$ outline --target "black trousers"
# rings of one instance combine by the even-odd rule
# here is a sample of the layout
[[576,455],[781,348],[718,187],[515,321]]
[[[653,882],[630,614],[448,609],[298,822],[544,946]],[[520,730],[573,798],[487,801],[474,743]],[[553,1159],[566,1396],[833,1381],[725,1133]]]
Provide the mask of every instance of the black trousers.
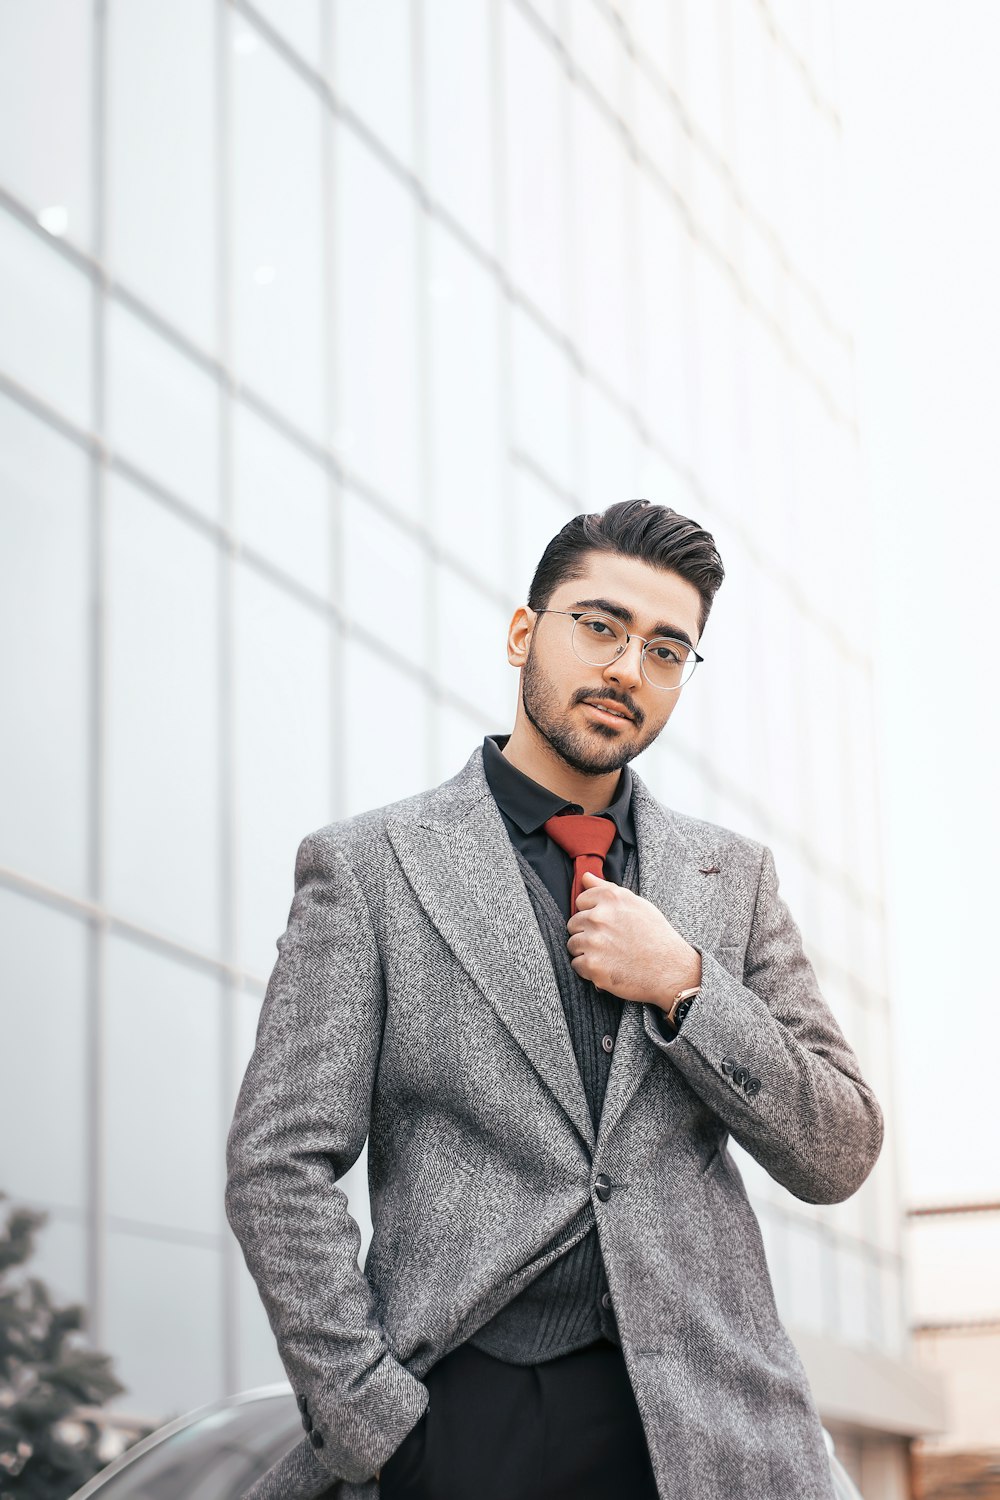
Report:
[[380,1500],[657,1500],[657,1491],[643,1427],[621,1349],[605,1339],[589,1346],[538,1365],[516,1365],[501,1361],[465,1342],[443,1357],[423,1377],[431,1395],[424,1415],[381,1468]]

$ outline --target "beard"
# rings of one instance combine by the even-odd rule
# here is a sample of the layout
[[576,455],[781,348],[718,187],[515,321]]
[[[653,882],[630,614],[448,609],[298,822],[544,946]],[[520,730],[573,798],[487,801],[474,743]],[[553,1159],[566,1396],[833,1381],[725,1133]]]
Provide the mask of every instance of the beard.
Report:
[[532,641],[523,671],[521,692],[525,715],[540,736],[562,760],[578,772],[596,777],[620,770],[649,746],[659,734],[659,728],[644,736],[640,733],[638,719],[620,730],[594,720],[585,725],[582,716],[576,716],[576,706],[584,696],[600,697],[600,690],[594,689],[577,697],[573,705],[563,708],[557,690],[540,665]]

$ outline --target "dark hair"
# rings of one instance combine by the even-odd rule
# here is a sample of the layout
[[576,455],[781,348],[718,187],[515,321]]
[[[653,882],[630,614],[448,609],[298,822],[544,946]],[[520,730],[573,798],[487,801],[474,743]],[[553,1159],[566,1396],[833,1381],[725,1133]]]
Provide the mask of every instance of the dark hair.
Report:
[[614,503],[602,512],[581,513],[565,524],[547,545],[538,564],[529,591],[527,603],[532,610],[544,609],[559,583],[583,576],[585,554],[595,551],[635,557],[655,567],[676,572],[697,588],[702,600],[699,623],[699,637],[703,632],[714,597],[724,578],[724,568],[711,533],[673,509],[641,498]]

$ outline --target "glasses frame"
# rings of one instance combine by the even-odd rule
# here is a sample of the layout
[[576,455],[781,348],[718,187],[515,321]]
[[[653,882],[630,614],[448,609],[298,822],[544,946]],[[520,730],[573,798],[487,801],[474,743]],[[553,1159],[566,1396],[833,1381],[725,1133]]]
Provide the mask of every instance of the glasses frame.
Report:
[[[653,638],[646,638],[635,632],[629,632],[621,620],[598,610],[569,611],[555,609],[544,608],[533,611],[537,616],[546,613],[557,613],[573,618],[574,628],[571,636],[574,652],[586,665],[602,665],[601,663],[587,662],[574,645],[576,624],[583,618],[596,618],[606,620],[624,631],[626,639],[624,649],[602,666],[610,666],[624,654],[633,636],[644,642],[640,660],[640,668],[645,679],[654,689],[661,691],[678,691],[690,681],[698,664],[706,660],[694,647],[673,637],[661,635]],[[653,681],[646,670],[646,653],[650,645],[661,641],[670,641],[690,652],[694,658],[694,664],[684,682],[671,687]]]

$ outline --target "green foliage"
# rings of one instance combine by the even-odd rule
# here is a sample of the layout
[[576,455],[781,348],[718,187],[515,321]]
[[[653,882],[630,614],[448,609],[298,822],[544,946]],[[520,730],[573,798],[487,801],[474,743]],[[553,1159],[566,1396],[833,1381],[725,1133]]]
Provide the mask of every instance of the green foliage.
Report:
[[108,1461],[99,1455],[100,1426],[79,1408],[95,1408],[125,1389],[110,1371],[110,1357],[84,1346],[81,1334],[85,1319],[82,1306],[55,1307],[43,1280],[23,1274],[15,1282],[10,1273],[23,1267],[35,1250],[35,1236],[49,1215],[16,1206],[8,1211],[6,1225],[0,1232],[0,1500],[66,1500]]

